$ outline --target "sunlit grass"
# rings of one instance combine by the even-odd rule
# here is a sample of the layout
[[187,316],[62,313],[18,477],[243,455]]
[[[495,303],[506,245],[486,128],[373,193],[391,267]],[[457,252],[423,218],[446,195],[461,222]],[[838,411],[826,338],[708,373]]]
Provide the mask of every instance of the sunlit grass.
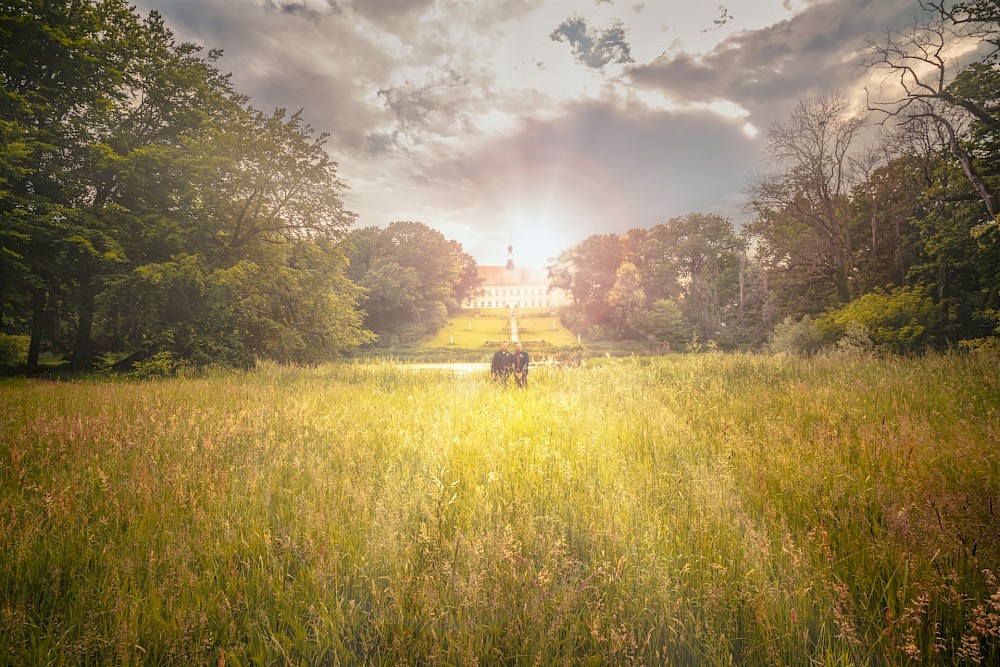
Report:
[[[479,317],[471,311],[449,318],[448,322],[427,345],[431,347],[438,347],[480,349],[492,353],[496,348],[486,348],[489,341],[497,341],[510,338],[509,320],[501,309],[481,309]],[[517,317],[521,340],[541,340],[549,347],[562,347],[575,345],[577,341],[575,336],[563,326],[556,315],[542,309],[526,309]]]
[[712,354],[614,360],[576,370],[537,369],[527,391],[493,387],[484,375],[412,370],[387,363],[296,369],[265,366],[255,371],[152,382],[6,380],[0,384],[0,663],[246,663],[645,664],[949,664],[978,656],[986,665],[1000,660],[1000,590],[992,576],[1000,564],[1000,400],[995,357],[949,356],[881,361],[850,357],[804,361],[779,357]]

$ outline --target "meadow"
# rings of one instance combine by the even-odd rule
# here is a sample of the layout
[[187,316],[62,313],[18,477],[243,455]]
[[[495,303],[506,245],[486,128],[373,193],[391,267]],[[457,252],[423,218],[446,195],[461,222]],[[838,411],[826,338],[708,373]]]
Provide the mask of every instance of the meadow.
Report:
[[484,375],[415,370],[391,363],[348,363],[311,368],[262,367],[250,372],[216,372],[156,381],[4,379],[0,384],[0,664],[462,664],[834,665],[1000,664],[1000,392],[996,353],[880,359],[846,355],[816,358],[710,353],[606,360],[576,369],[537,369],[527,390],[496,388]]

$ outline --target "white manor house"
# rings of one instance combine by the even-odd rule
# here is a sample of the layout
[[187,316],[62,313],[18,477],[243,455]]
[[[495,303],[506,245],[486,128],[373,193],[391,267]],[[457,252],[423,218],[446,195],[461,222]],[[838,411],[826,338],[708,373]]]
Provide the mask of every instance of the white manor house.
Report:
[[566,292],[561,289],[550,289],[547,269],[543,267],[516,267],[512,258],[513,248],[508,245],[508,259],[505,266],[478,266],[478,275],[482,282],[480,289],[472,296],[464,301],[462,306],[466,308],[558,308],[566,302]]

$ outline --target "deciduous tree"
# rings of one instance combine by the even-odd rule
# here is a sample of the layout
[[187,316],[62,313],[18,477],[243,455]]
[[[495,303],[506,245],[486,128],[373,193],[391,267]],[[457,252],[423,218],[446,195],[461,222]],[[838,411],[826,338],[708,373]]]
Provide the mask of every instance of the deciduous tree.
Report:
[[622,262],[617,271],[616,282],[608,293],[608,303],[614,313],[617,325],[622,335],[628,338],[634,337],[638,332],[639,321],[646,304],[646,296],[642,287],[641,278],[638,270],[634,264],[626,260]]
[[[850,192],[852,184],[848,155],[865,121],[863,116],[853,111],[845,98],[838,95],[802,100],[786,122],[773,124],[765,136],[765,151],[774,171],[759,176],[750,183],[748,209],[754,216],[754,234],[772,247],[771,269],[808,268],[812,278],[830,282],[832,302],[823,306],[849,302],[852,297],[851,286]],[[803,233],[809,237],[810,243],[796,242]]]
[[[997,172],[965,140],[969,125],[978,123],[993,135],[1000,132],[1000,74],[994,65],[997,54],[998,30],[996,5],[985,1],[958,3],[952,6],[945,0],[928,0],[920,2],[928,17],[902,31],[890,31],[882,41],[870,41],[863,64],[877,81],[878,87],[869,91],[869,109],[904,125],[919,119],[926,119],[936,124],[944,134],[950,151],[985,208],[990,220],[995,222],[1000,211],[993,176]],[[980,50],[982,60],[961,64],[958,52],[977,40],[993,47]]]
[[382,229],[370,227],[352,231],[347,240],[349,269],[347,274],[366,290],[361,305],[364,310],[366,326],[376,333],[384,345],[412,341],[436,331],[445,323],[448,312],[455,310],[477,285],[476,261],[455,241],[446,239],[440,232],[420,222],[397,221]]

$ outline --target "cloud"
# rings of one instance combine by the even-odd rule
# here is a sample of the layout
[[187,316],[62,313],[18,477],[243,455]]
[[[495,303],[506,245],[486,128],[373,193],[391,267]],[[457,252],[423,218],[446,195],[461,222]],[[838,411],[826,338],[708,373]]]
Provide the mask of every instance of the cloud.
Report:
[[659,91],[672,99],[705,103],[728,101],[748,111],[750,120],[756,127],[765,127],[787,115],[799,99],[839,90],[847,90],[856,84],[858,72],[853,66],[866,38],[878,36],[888,26],[907,22],[918,10],[911,0],[838,0],[815,3],[790,18],[758,30],[737,32],[704,55],[670,51],[653,62],[630,67],[625,75],[640,88]]
[[585,19],[577,14],[561,23],[550,35],[551,40],[558,42],[567,42],[570,46],[574,57],[580,62],[588,67],[599,69],[610,63],[625,64],[633,62],[631,57],[629,44],[626,40],[626,31],[621,21],[615,21],[606,30],[596,30],[589,27]]
[[380,29],[393,33],[399,33],[405,30],[407,26],[413,27],[425,15],[434,7],[434,0],[394,0],[390,2],[383,2],[367,0],[356,0],[349,5],[354,13],[365,18]]
[[340,13],[340,8],[336,3],[330,2],[331,3],[323,2],[319,3],[302,0],[287,0],[281,1],[267,0],[264,6],[268,9],[289,15],[300,16],[315,20],[327,14],[336,13]]
[[[435,118],[446,114],[449,118],[443,122],[447,125],[454,123],[459,112],[454,101],[457,95],[454,89],[469,85],[470,81],[468,77],[457,71],[451,71],[436,77],[429,77],[424,83],[416,84],[408,82],[404,85],[379,90],[378,95],[384,102],[385,106],[395,114],[396,123],[390,132],[379,132],[372,136],[392,137],[391,145],[401,148],[405,146],[403,139],[415,140],[421,128],[426,128],[434,124]],[[453,134],[459,128],[437,128],[436,133]]]

